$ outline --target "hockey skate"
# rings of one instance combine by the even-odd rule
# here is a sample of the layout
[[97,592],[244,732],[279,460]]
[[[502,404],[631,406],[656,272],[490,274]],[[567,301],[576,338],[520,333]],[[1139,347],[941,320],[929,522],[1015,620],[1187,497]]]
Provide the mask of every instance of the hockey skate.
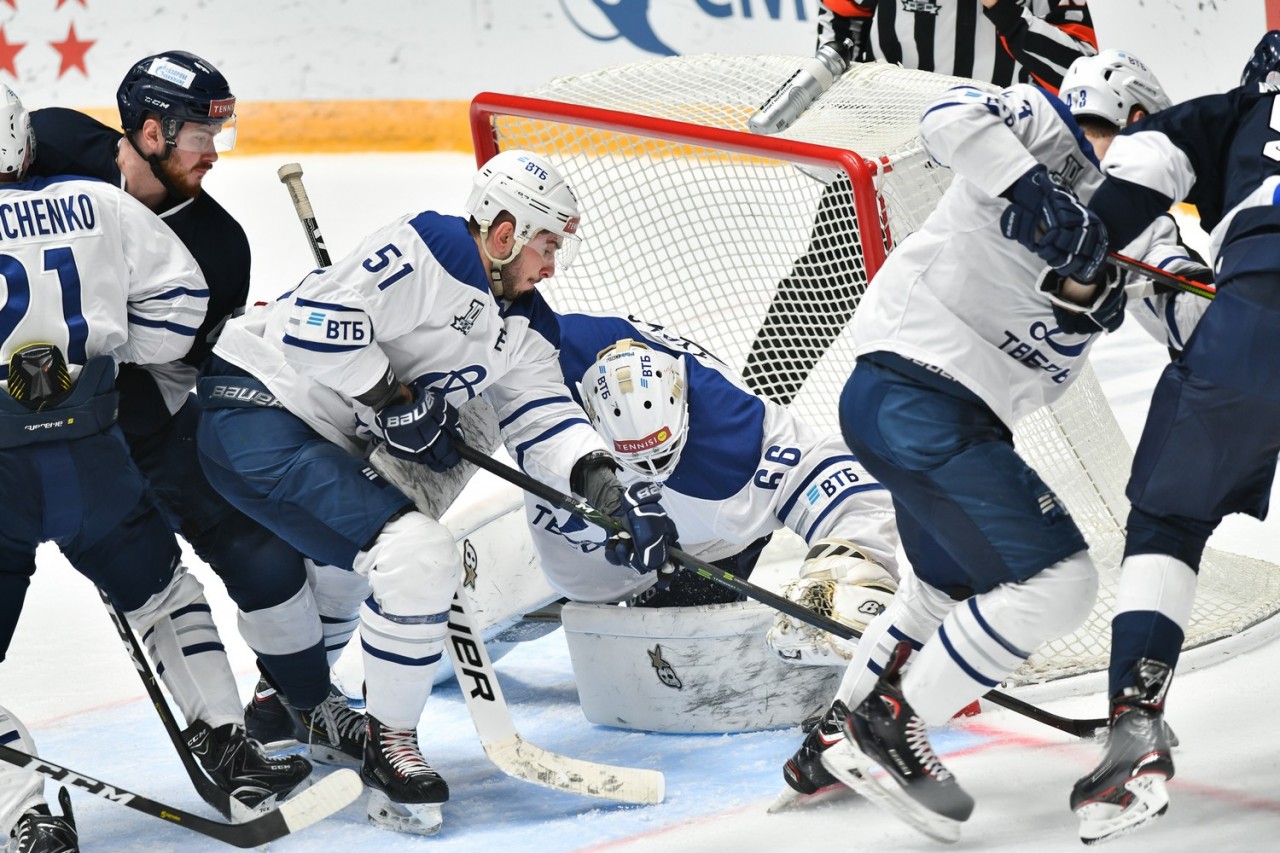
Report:
[[975,803],[933,753],[924,724],[901,693],[899,672],[910,653],[910,644],[903,642],[898,645],[874,690],[844,721],[844,738],[821,753],[821,762],[833,777],[892,813],[927,836],[946,843],[958,841],[961,823],[970,817]]
[[47,805],[40,805],[24,814],[13,829],[10,840],[5,849],[20,853],[79,853],[78,838],[69,795],[64,787],[59,790],[59,802],[63,811],[63,816],[53,815]]
[[1112,697],[1111,720],[1106,750],[1100,763],[1090,774],[1076,782],[1069,801],[1080,822],[1081,840],[1086,844],[1097,844],[1151,823],[1167,812],[1169,800],[1165,782],[1174,775],[1169,728],[1163,722],[1163,707],[1171,675],[1168,665],[1143,658],[1135,664],[1136,685]]
[[366,726],[364,716],[348,707],[346,697],[332,686],[325,700],[311,711],[301,711],[291,707],[265,679],[260,679],[245,713],[247,735],[259,742],[270,752],[301,744],[306,747],[304,755],[315,763],[355,768],[362,764]]
[[444,780],[424,759],[419,749],[416,729],[387,729],[374,717],[366,716],[367,728],[361,777],[371,791],[367,808],[370,823],[402,832],[431,836],[438,832],[442,823],[441,805],[448,800],[448,787]]
[[821,756],[826,750],[843,739],[844,721],[849,713],[847,706],[837,698],[808,732],[800,748],[784,765],[783,775],[786,786],[769,807],[767,812],[774,813],[791,808],[811,805],[831,799],[848,789],[822,766]]
[[183,734],[192,753],[196,755],[211,780],[230,795],[233,819],[244,820],[273,807],[306,780],[312,769],[308,760],[298,756],[268,757],[257,742],[248,738],[243,728],[235,724],[227,724],[214,729],[203,721],[196,721]]

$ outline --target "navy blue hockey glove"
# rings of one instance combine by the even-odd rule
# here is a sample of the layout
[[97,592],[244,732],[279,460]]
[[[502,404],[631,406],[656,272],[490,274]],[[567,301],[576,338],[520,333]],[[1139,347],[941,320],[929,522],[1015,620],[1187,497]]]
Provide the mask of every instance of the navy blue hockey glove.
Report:
[[396,403],[388,406],[377,413],[375,420],[383,432],[388,451],[396,458],[424,464],[437,473],[446,471],[462,461],[454,444],[463,440],[457,410],[440,395],[428,389],[414,389],[414,399],[408,403]]
[[629,567],[640,574],[659,572],[659,584],[668,583],[676,570],[670,562],[669,548],[678,546],[676,526],[660,504],[661,487],[653,483],[634,483],[626,488],[621,495],[622,503],[615,516],[627,531],[610,537],[606,544],[605,557],[612,565]]
[[1001,216],[1002,233],[1036,254],[1061,274],[1082,283],[1092,283],[1102,270],[1108,246],[1105,226],[1093,211],[1084,206],[1071,191],[1056,184],[1044,165],[1038,164],[1014,182],[1004,195],[1011,203]]
[[1079,305],[1061,298],[1058,293],[1062,278],[1050,273],[1040,286],[1049,296],[1055,320],[1060,330],[1070,334],[1093,334],[1116,331],[1124,320],[1127,295],[1125,286],[1128,276],[1122,271],[1111,266],[1098,282],[1098,290],[1091,305]]

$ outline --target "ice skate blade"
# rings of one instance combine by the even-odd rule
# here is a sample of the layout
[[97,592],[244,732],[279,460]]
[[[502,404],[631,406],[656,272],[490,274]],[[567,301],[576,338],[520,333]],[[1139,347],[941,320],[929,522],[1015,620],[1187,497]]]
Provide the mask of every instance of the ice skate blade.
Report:
[[944,843],[954,843],[960,839],[960,822],[931,811],[916,801],[891,778],[884,774],[873,776],[873,771],[879,767],[871,758],[860,751],[846,738],[823,752],[821,759],[825,768],[842,783],[891,813],[924,835]]
[[767,809],[767,813],[772,814],[793,810],[798,810],[820,805],[839,801],[853,797],[855,793],[842,783],[837,783],[821,789],[812,794],[803,794],[786,785],[773,801]]
[[1099,844],[1149,825],[1166,813],[1169,801],[1166,786],[1166,780],[1163,775],[1151,773],[1138,776],[1125,783],[1124,788],[1134,797],[1127,807],[1107,802],[1089,802],[1077,808],[1076,813],[1080,821],[1080,836],[1083,843],[1089,845]]
[[368,821],[373,825],[399,832],[420,835],[434,835],[440,831],[442,823],[441,803],[412,804],[393,802],[383,792],[370,788],[367,810]]

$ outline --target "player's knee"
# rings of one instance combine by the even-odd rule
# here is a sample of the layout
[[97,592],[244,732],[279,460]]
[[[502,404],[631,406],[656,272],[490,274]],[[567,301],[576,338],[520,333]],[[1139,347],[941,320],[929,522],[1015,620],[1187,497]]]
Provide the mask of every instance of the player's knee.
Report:
[[1066,635],[1080,626],[1088,616],[1096,602],[1098,587],[1098,572],[1087,551],[1081,551],[1046,568],[1031,578],[1016,584],[1006,584],[984,595],[991,603],[984,603],[984,612],[998,613],[999,631],[1010,644],[1030,652],[1046,641]]
[[316,645],[322,638],[320,615],[310,586],[305,582],[288,598],[279,604],[250,611],[240,610],[237,615],[240,635],[256,654],[280,655],[292,654]]
[[356,571],[314,561],[308,558],[304,561],[309,580],[319,612],[324,616],[341,619],[355,619],[358,615],[360,603],[370,594],[369,583],[365,576]]
[[1167,554],[1190,566],[1193,570],[1198,571],[1206,543],[1216,524],[1182,517],[1173,517],[1153,515],[1133,506],[1128,517],[1126,529],[1125,557],[1147,553]]
[[143,605],[126,613],[128,621],[134,629],[140,633],[144,633],[160,620],[196,602],[204,602],[203,586],[199,580],[188,572],[181,563],[176,563],[172,580],[163,589],[148,598]]
[[194,549],[213,569],[225,585],[229,596],[240,609],[248,611],[263,609],[283,603],[294,595],[307,578],[302,557],[292,546],[261,525],[236,511],[196,538],[189,537]]
[[356,571],[367,576],[375,601],[384,612],[403,616],[433,614],[447,611],[461,573],[461,561],[452,534],[441,524],[422,513],[413,511],[394,519],[386,524],[369,548],[358,553],[354,565]]

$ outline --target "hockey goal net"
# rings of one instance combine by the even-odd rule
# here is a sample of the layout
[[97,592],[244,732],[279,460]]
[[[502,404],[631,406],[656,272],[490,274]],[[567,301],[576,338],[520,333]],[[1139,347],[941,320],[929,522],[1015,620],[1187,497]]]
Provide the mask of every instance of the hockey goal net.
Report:
[[[894,242],[915,230],[936,204],[951,177],[926,157],[917,136],[917,120],[929,102],[948,87],[966,81],[880,64],[856,66],[784,133],[768,138],[746,132],[747,118],[797,67],[789,57],[705,55],[662,59],[555,80],[525,96],[481,94],[472,103],[472,128],[478,161],[512,148],[542,152],[566,175],[583,202],[582,247],[574,264],[541,286],[557,311],[619,311],[671,327],[741,370],[781,280],[788,279],[823,305],[808,322],[843,325]],[[1016,432],[1018,449],[1056,490],[1084,531],[1103,576],[1099,602],[1079,632],[1043,647],[1009,682],[1029,684],[1105,668],[1127,507],[1123,492],[1132,454],[1091,370],[1086,370],[1059,403],[1023,420]],[[1205,555],[1187,648],[1235,634],[1280,609],[1280,574],[1269,563],[1209,549]],[[847,328],[828,346],[817,333],[811,355],[817,363],[790,405],[814,426],[838,432],[836,401],[855,359]],[[784,376],[758,376],[762,392],[786,386]],[[820,206],[828,224],[814,233]]]

